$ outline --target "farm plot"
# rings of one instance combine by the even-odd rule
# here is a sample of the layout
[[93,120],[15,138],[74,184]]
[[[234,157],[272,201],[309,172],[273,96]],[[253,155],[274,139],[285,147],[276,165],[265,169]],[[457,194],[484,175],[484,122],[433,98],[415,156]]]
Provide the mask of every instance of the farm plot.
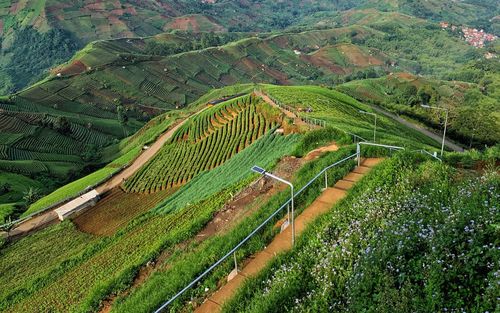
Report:
[[71,138],[50,130],[44,129],[35,136],[31,136],[23,139],[15,143],[14,147],[25,150],[29,150],[46,153],[57,153],[71,155],[77,155],[81,153],[83,147],[79,142]]
[[146,195],[134,193],[125,193],[121,188],[115,188],[108,193],[98,204],[72,220],[79,230],[91,234],[108,236],[114,234],[117,230],[121,228],[134,218],[152,208],[162,200],[167,197],[177,189],[171,189],[150,195]]
[[0,130],[3,134],[4,132],[9,133],[17,133],[32,134],[36,131],[36,126],[31,125],[19,119],[13,114],[5,113],[0,113]]
[[[92,311],[96,310],[100,300],[129,284],[138,269],[162,251],[173,249],[176,244],[190,238],[200,230],[212,217],[214,212],[230,199],[253,175],[248,169],[248,163],[269,167],[284,154],[290,153],[297,142],[297,136],[266,135],[217,169],[204,174],[205,180],[199,182],[207,186],[207,180],[212,183],[209,194],[197,192],[197,198],[187,195],[192,190],[183,188],[175,193],[182,193],[193,200],[191,204],[168,214],[148,214],[140,217],[110,237],[104,238],[94,243],[90,242],[76,257],[51,259],[51,266],[60,270],[52,272],[46,271],[38,272],[38,263],[44,263],[48,260],[28,260],[29,266],[32,272],[25,276],[21,273],[16,278],[16,287],[5,291],[5,294],[0,294],[0,309],[15,312],[49,311],[56,312]],[[51,243],[56,250],[66,251],[65,244]],[[229,179],[222,177],[229,172],[238,173]],[[78,236],[67,236],[59,230],[59,234],[69,240]],[[32,242],[31,247],[48,241],[42,237],[40,243]],[[33,277],[39,277],[38,284],[33,287]],[[73,246],[69,243],[67,250],[73,250]],[[0,263],[4,261],[0,255]],[[0,285],[4,278],[0,277]]]
[[[320,87],[311,86],[289,87],[282,87],[266,86],[267,92],[275,102],[287,105],[295,109],[301,117],[308,117],[317,118],[327,122],[327,125],[336,127],[342,130],[354,133],[368,139],[373,137],[373,125],[374,121],[372,116],[364,115],[358,111],[363,111],[372,112],[371,107],[360,102],[346,95],[339,92]],[[431,146],[436,146],[436,142],[424,135],[408,128],[389,118],[379,115],[377,121],[377,141],[381,141],[388,144],[405,145],[410,143],[414,146],[420,146],[424,145]],[[311,109],[311,112],[306,112],[306,109]],[[400,140],[405,137],[407,140]]]
[[163,147],[159,154],[128,180],[124,184],[124,188],[129,192],[135,192],[148,193],[180,186],[186,183],[199,173],[217,167],[255,141],[276,125],[278,115],[266,104],[252,96],[245,96],[222,104],[206,111],[192,119],[175,133],[169,143]]

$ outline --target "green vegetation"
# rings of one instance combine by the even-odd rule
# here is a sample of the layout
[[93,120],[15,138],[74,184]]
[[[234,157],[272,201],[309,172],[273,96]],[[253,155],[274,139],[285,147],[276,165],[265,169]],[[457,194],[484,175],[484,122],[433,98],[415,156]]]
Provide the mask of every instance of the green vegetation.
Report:
[[297,135],[280,136],[280,135],[267,134],[263,137],[247,148],[233,157],[221,166],[209,171],[204,172],[198,175],[191,181],[170,197],[154,209],[160,212],[167,212],[180,209],[185,206],[199,201],[231,186],[247,178],[250,173],[250,168],[255,165],[269,168],[275,162],[281,157],[290,153],[293,149],[300,141]]
[[3,70],[10,76],[12,81],[2,80],[0,84],[0,90],[2,94],[14,92],[45,77],[44,71],[53,65],[63,63],[74,54],[80,46],[78,40],[69,33],[64,30],[54,29],[42,34],[32,28],[24,28],[16,33],[13,44],[10,48],[4,50],[3,53],[12,55],[8,63]]
[[251,144],[276,125],[276,113],[266,104],[252,96],[245,97],[223,103],[204,111],[192,118],[178,130],[174,134],[172,138],[152,160],[124,183],[124,187],[127,191],[140,192],[153,192],[185,184],[200,172],[218,167],[231,157]]
[[[267,202],[257,204],[257,208],[252,214],[233,226],[229,231],[217,236],[210,237],[200,243],[194,242],[184,249],[173,254],[160,270],[156,271],[141,287],[135,290],[125,298],[120,299],[113,308],[113,312],[148,312],[152,311],[184,287],[198,275],[229,251],[289,198],[289,192],[285,191],[274,196]],[[202,301],[207,294],[207,288],[212,291],[216,289],[220,281],[224,280],[234,265],[231,258],[212,272],[209,276],[193,289],[188,291],[171,309],[175,311],[181,309],[187,301],[195,302]],[[306,164],[294,176],[293,183],[299,189],[318,172],[325,167],[353,153],[355,147],[349,147],[335,153],[329,153],[316,160]],[[272,221],[256,236],[241,248],[237,254],[239,262],[256,251],[260,250],[271,240],[278,230],[274,225],[281,216]],[[297,213],[301,211],[317,197],[323,185],[323,181],[319,180],[296,199],[296,205]],[[329,172],[329,182],[333,184],[353,168],[355,162],[349,162]]]
[[340,91],[346,93],[364,102],[377,104],[392,111],[423,123],[431,127],[441,131],[445,115],[442,111],[424,109],[420,105],[428,105],[441,107],[449,110],[448,135],[458,141],[465,143],[470,147],[475,146],[481,148],[485,145],[494,145],[500,141],[500,107],[497,100],[499,95],[496,90],[500,80],[497,72],[493,68],[489,74],[482,77],[475,77],[465,70],[452,74],[458,77],[471,79],[471,83],[459,82],[455,81],[451,82],[426,78],[403,73],[391,75],[383,78],[354,81],[336,87]]
[[[411,153],[397,154],[351,188],[348,197],[305,231],[294,250],[280,257],[255,279],[251,279],[224,310],[262,312],[294,311],[417,312],[451,311],[492,312],[498,309],[498,235],[500,110],[499,41],[475,48],[465,42],[460,31],[462,23],[500,35],[500,8],[490,0],[411,0],[169,1],[0,1],[0,93],[12,93],[0,99],[0,224],[34,213],[82,193],[120,171],[167,130],[186,120],[153,158],[120,186],[103,195],[105,200],[76,219],[60,223],[13,241],[0,239],[0,312],[90,312],[100,310],[104,301],[111,299],[112,312],[151,312],[238,243],[288,198],[288,191],[250,184],[258,177],[249,170],[255,164],[270,170],[286,155],[279,168],[288,173],[301,166],[291,179],[298,189],[324,167],[355,153],[354,141],[373,138],[373,117],[359,111],[373,112],[372,103],[440,131],[444,119],[440,112],[421,109],[422,104],[450,109],[448,135],[458,142],[476,148],[462,154],[446,153],[441,164]],[[434,152],[441,144],[384,116],[378,114],[376,142],[404,146],[409,151],[423,149]],[[229,259],[174,303],[171,310],[190,311],[220,285],[234,265]],[[278,231],[278,215],[234,255],[240,264],[267,245]],[[319,179],[295,200],[298,214],[320,194],[325,180]],[[335,142],[341,148],[309,161],[297,160],[313,149]],[[352,160],[328,171],[330,186],[356,166]],[[251,93],[258,88],[278,105],[285,106],[303,120],[295,119]],[[211,221],[224,220],[206,235],[196,236]],[[380,149],[366,147],[365,155],[393,155]],[[439,21],[451,22],[459,28],[442,30]],[[241,200],[244,208],[236,213],[231,204]],[[228,220],[217,217],[235,213]]]
[[[5,291],[0,300],[0,309],[28,311],[43,308],[58,312],[65,312],[69,310],[88,310],[97,306],[99,302],[110,293],[128,286],[138,269],[161,252],[172,248],[175,244],[190,238],[210,220],[214,211],[218,210],[236,192],[249,182],[252,175],[248,168],[254,161],[261,166],[270,166],[284,154],[293,150],[298,138],[294,136],[277,136],[270,134],[261,138],[230,160],[213,171],[205,172],[202,179],[190,181],[185,189],[190,192],[194,192],[198,183],[207,187],[207,181],[211,182],[212,188],[206,193],[195,198],[189,197],[191,204],[179,208],[166,214],[149,213],[135,220],[112,237],[97,239],[87,236],[85,249],[76,252],[71,244],[68,250],[64,241],[74,237],[63,232],[73,231],[69,224],[63,223],[47,229],[13,244],[8,248],[22,255],[25,249],[31,249],[32,253],[43,253],[44,245],[50,241],[56,255],[42,260],[48,264],[41,267],[37,266],[39,258],[31,258],[25,261],[24,265],[31,268],[29,276],[17,277],[16,288]],[[232,180],[227,180],[225,176],[229,172],[240,173]],[[2,253],[0,263],[4,264],[4,258],[9,256]],[[59,236],[53,239],[46,238],[52,234]],[[269,153],[270,147],[276,148],[273,153]],[[61,299],[60,292],[65,293]]]
[[24,176],[12,173],[0,172],[0,204],[0,225],[10,220],[14,220],[24,209],[25,201],[24,197],[26,192],[31,188],[39,191],[43,191],[44,187],[42,183]]
[[152,142],[161,134],[169,128],[175,120],[179,114],[174,113],[162,115],[150,121],[140,130],[133,136],[125,139],[118,145],[111,146],[112,151],[105,151],[104,159],[121,154],[121,156],[114,160],[104,167],[84,177],[74,181],[61,187],[29,206],[28,210],[21,216],[25,216],[39,211],[69,198],[74,197],[90,187],[98,184],[104,181],[112,175],[120,171],[122,167],[131,163],[142,151],[143,146]]
[[348,197],[334,207],[330,213],[319,220],[301,236],[296,249],[280,257],[256,278],[247,283],[233,300],[225,306],[225,312],[272,312],[313,310],[317,312],[371,311],[398,312],[460,311],[481,312],[496,310],[498,303],[498,238],[498,213],[500,180],[497,172],[487,173],[481,177],[464,175],[447,166],[434,162],[421,162],[410,154],[400,154],[374,170],[350,191]]
[[[368,116],[360,113],[360,110],[372,112],[370,107],[344,94],[326,88],[314,86],[297,86],[283,87],[263,85],[263,89],[280,105],[286,105],[293,108],[302,117],[316,118],[325,121],[327,126],[333,127],[341,131],[357,135],[367,139],[373,138],[373,126],[374,120],[372,116]],[[426,146],[436,146],[438,143],[419,133],[403,126],[391,119],[379,115],[377,121],[377,135],[378,141],[388,144],[405,145],[416,148]]]

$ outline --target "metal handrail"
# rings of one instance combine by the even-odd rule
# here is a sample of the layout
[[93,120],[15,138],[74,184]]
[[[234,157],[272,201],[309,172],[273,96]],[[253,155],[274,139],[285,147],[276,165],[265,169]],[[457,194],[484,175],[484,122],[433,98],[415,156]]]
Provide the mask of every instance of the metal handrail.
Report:
[[424,149],[419,149],[421,150],[415,150],[412,152],[419,152],[425,154],[426,154],[437,160],[441,162],[443,162],[443,160],[436,155],[429,152]]
[[388,145],[372,143],[373,142],[360,142],[358,143],[357,144],[357,154],[358,166],[362,165],[361,164],[361,145],[366,145],[379,147],[386,148],[390,149],[391,151],[394,150],[405,150],[405,148],[404,147]]
[[[250,239],[259,231],[282,210],[290,203],[292,199],[290,198],[279,208],[275,211],[264,221],[258,226],[248,235],[232,249],[221,258],[214,263],[210,267],[197,277],[193,280],[185,287],[157,309],[154,313],[159,313],[176,300],[183,294],[201,280],[207,275],[215,268],[230,257],[232,255],[244,244]],[[356,153],[345,158],[330,165],[326,167],[315,176],[305,185],[301,189],[295,193],[295,197],[300,194],[313,183],[324,173],[329,169],[340,164],[345,162],[358,156],[358,154]]]

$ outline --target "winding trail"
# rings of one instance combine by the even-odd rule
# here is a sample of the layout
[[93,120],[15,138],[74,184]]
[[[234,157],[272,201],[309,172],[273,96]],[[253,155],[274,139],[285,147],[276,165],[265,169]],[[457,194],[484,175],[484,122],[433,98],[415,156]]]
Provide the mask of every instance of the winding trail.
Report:
[[[133,161],[131,165],[126,168],[116,175],[112,177],[107,181],[94,188],[101,194],[102,194],[118,186],[126,179],[134,174],[144,165],[156,155],[156,154],[178,129],[188,121],[192,117],[207,109],[205,108],[192,115],[187,117],[173,127],[170,128],[159,137],[149,148],[145,150]],[[24,221],[17,225],[9,231],[7,236],[11,238],[18,238],[45,227],[58,222],[58,216],[55,211],[65,203],[60,205]]]
[[[438,142],[438,143],[442,143],[442,136],[436,134],[432,132],[401,117],[393,113],[387,111],[376,105],[371,105],[371,108],[379,113],[384,115],[395,120],[400,123],[412,129],[417,131],[430,138]],[[452,150],[456,152],[464,152],[464,148],[446,139],[445,142],[445,146]]]
[[176,131],[186,123],[189,117],[180,122],[175,126],[164,133],[147,149],[142,152],[133,162],[133,163],[118,174],[114,176],[109,180],[95,188],[100,194],[110,190],[115,187],[117,187],[126,179],[130,177],[134,174],[143,166],[156,155],[156,154],[163,146],[173,135]]

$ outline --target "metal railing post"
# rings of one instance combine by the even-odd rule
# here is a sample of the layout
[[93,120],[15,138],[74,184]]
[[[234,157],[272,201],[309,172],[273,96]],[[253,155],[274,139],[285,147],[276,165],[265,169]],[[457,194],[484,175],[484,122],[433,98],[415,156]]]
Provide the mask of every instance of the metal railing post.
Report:
[[325,171],[325,189],[329,188],[328,187],[328,182],[327,171]]
[[360,150],[361,148],[359,141],[357,144],[357,153],[355,154],[357,154],[358,168],[361,164],[361,154]]

